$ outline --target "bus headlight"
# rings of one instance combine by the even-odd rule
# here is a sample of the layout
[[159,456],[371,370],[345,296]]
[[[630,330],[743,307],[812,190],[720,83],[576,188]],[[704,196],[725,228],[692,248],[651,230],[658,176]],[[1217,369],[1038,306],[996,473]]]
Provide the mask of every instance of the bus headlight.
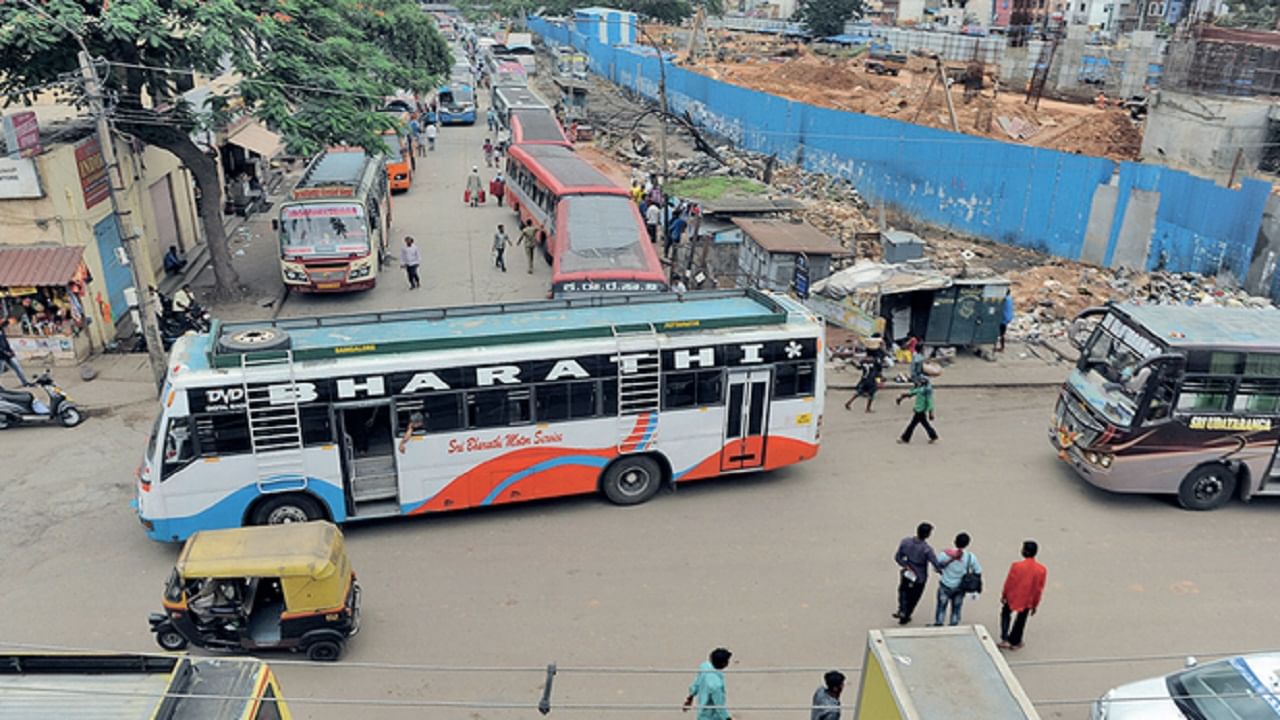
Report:
[[1090,464],[1098,466],[1105,469],[1111,467],[1114,457],[1111,453],[1088,451],[1084,453],[1084,457]]
[[353,266],[349,274],[349,279],[354,280],[360,279],[369,276],[372,271],[372,263],[366,262],[358,265]]
[[1098,463],[1101,467],[1105,468],[1109,468],[1112,464],[1114,458],[1113,454],[1104,453],[1100,454]]
[[285,264],[282,268],[284,277],[286,281],[298,283],[305,282],[309,280],[308,276],[302,266],[297,265]]

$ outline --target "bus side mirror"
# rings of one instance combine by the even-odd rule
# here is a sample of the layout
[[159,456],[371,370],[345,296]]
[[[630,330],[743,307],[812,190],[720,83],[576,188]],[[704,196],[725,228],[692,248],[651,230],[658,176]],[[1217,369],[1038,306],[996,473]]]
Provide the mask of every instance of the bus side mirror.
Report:
[[279,220],[274,218],[271,221],[271,226],[273,231],[279,231]]

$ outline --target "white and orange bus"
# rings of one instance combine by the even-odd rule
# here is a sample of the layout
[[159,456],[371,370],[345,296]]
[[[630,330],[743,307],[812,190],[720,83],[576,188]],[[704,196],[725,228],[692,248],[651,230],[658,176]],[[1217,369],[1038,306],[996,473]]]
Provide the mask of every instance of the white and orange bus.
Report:
[[788,297],[746,290],[630,295],[216,325],[209,334],[183,336],[174,344],[158,417],[140,470],[136,510],[150,538],[177,542],[200,530],[325,518],[338,523],[384,517],[418,515],[596,492],[623,506],[647,501],[664,487],[724,475],[781,468],[817,455],[823,403],[822,320]]
[[281,202],[278,216],[271,223],[279,235],[282,278],[287,289],[300,292],[338,292],[373,288],[388,248],[391,216],[388,180],[382,156],[369,156],[362,148],[335,147],[323,152],[311,162],[287,198]]

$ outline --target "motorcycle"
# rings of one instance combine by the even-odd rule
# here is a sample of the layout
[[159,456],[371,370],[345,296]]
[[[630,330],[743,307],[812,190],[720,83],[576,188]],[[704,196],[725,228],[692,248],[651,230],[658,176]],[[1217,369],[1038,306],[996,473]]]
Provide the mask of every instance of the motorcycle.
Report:
[[157,299],[157,320],[163,346],[165,350],[169,350],[176,339],[190,332],[203,333],[209,331],[211,326],[211,314],[197,303],[193,302],[183,310],[174,310],[171,297],[153,289]]
[[47,403],[37,399],[31,392],[0,389],[0,431],[14,425],[59,422],[65,427],[74,427],[84,420],[84,414],[74,403],[54,382],[46,371],[34,380],[34,385],[43,389],[49,399]]

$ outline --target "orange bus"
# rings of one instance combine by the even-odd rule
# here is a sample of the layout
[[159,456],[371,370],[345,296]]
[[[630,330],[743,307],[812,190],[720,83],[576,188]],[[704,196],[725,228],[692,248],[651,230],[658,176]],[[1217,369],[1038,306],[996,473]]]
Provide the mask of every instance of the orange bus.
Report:
[[413,174],[416,169],[416,162],[414,155],[413,140],[406,130],[387,130],[382,135],[383,141],[386,148],[384,155],[384,162],[391,191],[396,192],[408,191],[412,184]]

